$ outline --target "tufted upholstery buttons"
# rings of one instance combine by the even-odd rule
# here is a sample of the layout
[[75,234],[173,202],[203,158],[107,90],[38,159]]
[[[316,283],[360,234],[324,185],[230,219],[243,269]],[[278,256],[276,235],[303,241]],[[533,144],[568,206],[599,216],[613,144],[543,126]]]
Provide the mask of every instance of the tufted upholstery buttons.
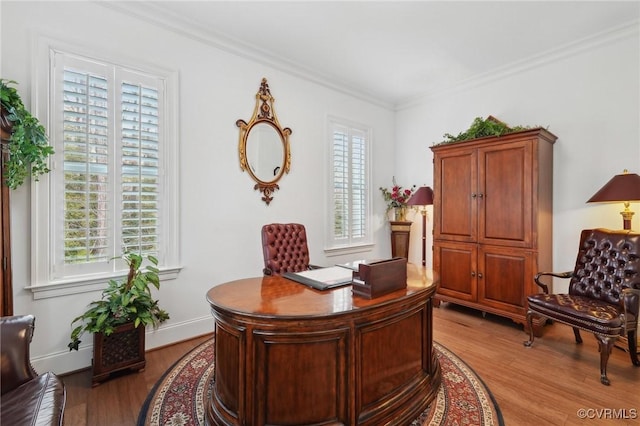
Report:
[[584,231],[582,236],[574,275],[571,279],[569,287],[569,294],[593,297],[608,303],[620,304],[621,289],[628,286],[632,280],[640,281],[640,264],[639,260],[640,243],[638,235],[623,233],[607,232],[601,229]]
[[279,275],[286,272],[299,272],[309,269],[309,261],[310,261],[305,227],[301,224],[293,223],[284,224],[278,223],[275,223],[262,226],[262,240],[264,260],[264,271],[265,275]]

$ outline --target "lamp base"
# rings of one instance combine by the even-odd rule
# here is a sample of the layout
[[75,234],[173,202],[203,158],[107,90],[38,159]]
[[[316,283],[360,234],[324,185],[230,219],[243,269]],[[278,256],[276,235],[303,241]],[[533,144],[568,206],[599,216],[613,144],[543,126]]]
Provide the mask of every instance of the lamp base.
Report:
[[630,211],[628,207],[625,202],[626,209],[619,213],[622,215],[623,219],[623,229],[626,230],[631,230],[631,226],[632,218],[634,214],[634,212]]

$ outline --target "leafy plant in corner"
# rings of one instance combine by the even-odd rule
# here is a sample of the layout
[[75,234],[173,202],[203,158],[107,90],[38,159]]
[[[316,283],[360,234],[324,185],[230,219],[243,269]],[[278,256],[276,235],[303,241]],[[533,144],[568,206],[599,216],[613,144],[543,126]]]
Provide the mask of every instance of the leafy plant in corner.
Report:
[[40,123],[25,107],[16,89],[8,86],[17,82],[0,78],[0,101],[2,108],[2,120],[8,123],[11,130],[8,146],[9,155],[5,165],[6,177],[5,182],[9,188],[14,189],[23,184],[30,171],[33,178],[37,181],[39,176],[50,171],[46,160],[48,156],[55,152],[49,144],[45,129]]
[[518,126],[510,127],[501,121],[490,115],[487,119],[483,119],[480,117],[476,117],[470,127],[466,131],[462,132],[455,136],[446,132],[443,136],[447,139],[437,145],[457,142],[491,136],[501,136],[505,134],[530,129],[530,127],[524,126]]
[[155,327],[169,318],[169,314],[158,306],[158,300],[153,300],[150,288],[150,284],[159,290],[160,284],[157,266],[158,260],[152,256],[147,256],[148,261],[153,265],[146,265],[145,270],[141,269],[143,256],[132,253],[127,253],[121,257],[129,265],[129,271],[125,281],[110,280],[107,288],[102,292],[102,300],[91,302],[87,311],[73,320],[71,325],[81,322],[71,333],[71,341],[68,345],[70,350],[77,350],[81,342],[80,338],[84,332],[97,333],[103,333],[108,336],[113,333],[116,327],[133,321],[135,327],[151,325]]

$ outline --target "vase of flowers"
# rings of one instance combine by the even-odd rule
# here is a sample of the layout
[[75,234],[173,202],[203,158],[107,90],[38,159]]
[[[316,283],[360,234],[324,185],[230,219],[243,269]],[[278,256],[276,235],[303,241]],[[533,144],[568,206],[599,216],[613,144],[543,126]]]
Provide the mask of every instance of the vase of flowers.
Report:
[[416,190],[416,186],[414,185],[410,188],[406,189],[401,186],[397,185],[394,177],[392,181],[393,185],[391,190],[381,187],[379,188],[381,191],[387,205],[386,213],[393,209],[395,221],[406,221],[407,202],[412,195]]
[[395,221],[399,221],[402,222],[406,221],[406,214],[407,208],[405,207],[398,207],[394,209],[394,213]]

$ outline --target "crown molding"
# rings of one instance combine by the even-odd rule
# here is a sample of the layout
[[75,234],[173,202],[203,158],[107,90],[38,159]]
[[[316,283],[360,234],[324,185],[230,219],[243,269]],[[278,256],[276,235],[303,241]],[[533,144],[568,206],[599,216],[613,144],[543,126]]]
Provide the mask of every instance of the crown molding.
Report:
[[302,79],[362,100],[389,110],[394,110],[395,103],[373,96],[369,93],[362,90],[353,89],[352,85],[339,81],[338,77],[324,74],[302,66],[285,58],[257,48],[242,41],[211,30],[184,18],[162,7],[161,3],[141,2],[99,2],[95,3],[127,15],[132,16],[183,36],[245,59],[252,60]]
[[396,103],[374,96],[364,90],[353,89],[353,84],[341,81],[338,77],[321,73],[279,56],[254,47],[242,41],[214,31],[185,19],[157,3],[147,2],[100,2],[96,3],[129,16],[134,16],[142,20],[239,57],[261,63],[299,78],[356,98],[392,111],[398,111],[416,106],[428,99],[451,95],[455,93],[484,85],[494,81],[549,64],[607,44],[639,34],[640,21],[636,19],[618,26],[548,50],[454,83],[436,90],[424,92],[405,100]]
[[451,95],[455,93],[481,86],[495,81],[574,56],[586,51],[615,42],[619,40],[639,36],[640,32],[640,20],[635,19],[624,24],[554,48],[546,51],[500,67],[492,70],[455,83],[447,87],[428,92],[396,104],[396,111],[416,106],[428,99]]

